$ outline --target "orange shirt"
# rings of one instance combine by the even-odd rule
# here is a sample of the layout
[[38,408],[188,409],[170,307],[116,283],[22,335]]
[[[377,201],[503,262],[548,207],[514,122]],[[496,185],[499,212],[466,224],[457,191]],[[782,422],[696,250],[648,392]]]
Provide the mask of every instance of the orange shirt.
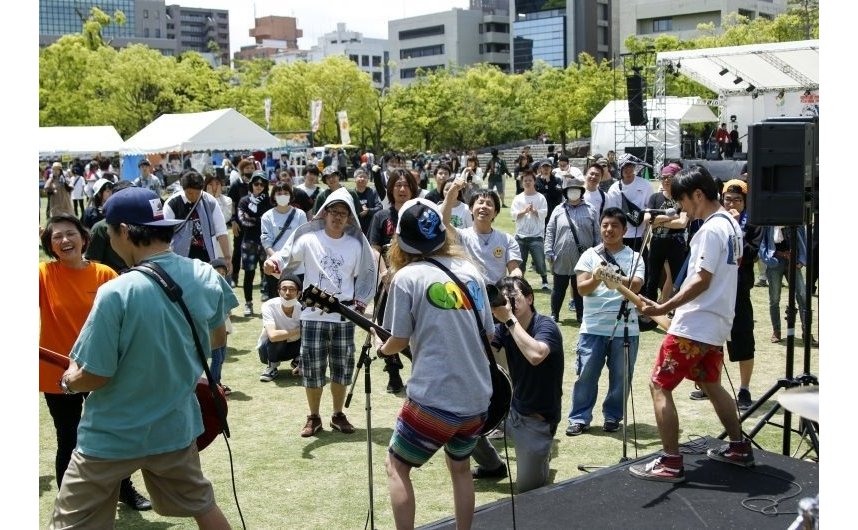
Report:
[[[56,261],[39,263],[39,266],[40,346],[61,354],[67,357],[79,334],[92,307],[98,287],[117,276],[116,272],[106,265],[90,263],[84,269],[71,269]],[[43,382],[40,376],[40,392],[59,393],[56,381]]]

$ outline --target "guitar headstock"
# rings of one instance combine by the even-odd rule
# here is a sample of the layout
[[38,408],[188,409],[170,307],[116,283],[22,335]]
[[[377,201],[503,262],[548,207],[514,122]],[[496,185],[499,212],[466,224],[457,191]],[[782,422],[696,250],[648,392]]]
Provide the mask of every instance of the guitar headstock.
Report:
[[339,300],[333,295],[325,291],[314,285],[310,285],[302,292],[302,301],[305,306],[318,308],[324,312],[337,312],[341,305]]
[[610,265],[604,262],[593,271],[593,275],[606,283],[606,286],[613,289],[615,284],[623,284],[628,280],[622,274]]

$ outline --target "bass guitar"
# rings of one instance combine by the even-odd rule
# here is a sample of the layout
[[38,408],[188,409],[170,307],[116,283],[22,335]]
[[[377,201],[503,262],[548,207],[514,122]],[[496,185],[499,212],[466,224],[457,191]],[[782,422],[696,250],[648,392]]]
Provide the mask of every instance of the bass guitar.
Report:
[[[204,431],[196,439],[198,451],[205,449],[220,433],[222,429],[212,393],[205,377],[201,377],[196,384],[195,393],[201,409]],[[59,381],[69,366],[70,362],[69,358],[46,348],[39,347],[39,369],[40,391],[55,393],[60,389]],[[227,410],[226,397],[222,388],[218,385],[218,397],[225,414]]]
[[[626,285],[631,283],[629,279],[615,271],[610,269],[608,263],[603,261],[593,272],[593,276],[603,281],[608,288],[615,290],[630,302],[640,311],[643,305],[640,297],[629,289]],[[663,315],[658,316],[647,316],[663,330],[667,331],[671,322],[669,318]]]
[[[335,296],[320,289],[314,285],[310,285],[302,292],[302,301],[306,306],[318,308],[325,312],[339,314],[365,331],[374,330],[380,339],[387,340],[391,335],[390,331],[373,322],[365,316],[342,304]],[[512,384],[509,376],[501,366],[497,366],[497,370],[490,369],[493,390],[486,421],[481,431],[483,435],[497,428],[505,418],[509,410],[512,397]],[[407,347],[399,353],[412,360],[411,350]],[[490,367],[497,364],[490,363]]]

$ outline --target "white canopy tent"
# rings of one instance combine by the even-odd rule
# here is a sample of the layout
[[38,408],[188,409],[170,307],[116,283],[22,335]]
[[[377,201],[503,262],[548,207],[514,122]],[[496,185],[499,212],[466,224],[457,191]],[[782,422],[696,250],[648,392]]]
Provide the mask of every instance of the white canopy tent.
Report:
[[122,145],[121,152],[125,154],[145,154],[179,152],[196,152],[218,150],[227,150],[231,151],[276,149],[282,145],[282,141],[232,108],[205,112],[162,115],[131,137]]
[[654,119],[658,121],[652,129],[643,126],[635,127],[629,123],[628,100],[615,100],[608,103],[591,121],[591,152],[604,154],[612,150],[619,154],[625,152],[626,147],[641,147],[658,143],[662,144],[667,158],[680,158],[682,137],[681,123],[716,122],[718,118],[708,106],[699,97],[664,97],[665,107],[656,114],[651,111],[658,107],[655,99],[646,100],[646,106],[649,111],[650,122]]
[[39,158],[58,157],[64,155],[74,155],[79,156],[103,153],[117,153],[124,142],[113,126],[62,126],[60,127],[40,127],[38,135]]

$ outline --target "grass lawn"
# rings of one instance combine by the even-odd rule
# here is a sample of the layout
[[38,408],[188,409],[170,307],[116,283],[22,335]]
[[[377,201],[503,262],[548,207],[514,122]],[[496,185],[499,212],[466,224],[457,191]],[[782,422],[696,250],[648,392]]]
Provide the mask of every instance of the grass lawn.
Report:
[[[238,497],[247,527],[258,529],[291,528],[364,528],[368,513],[368,473],[372,473],[376,527],[393,528],[383,463],[394,420],[404,397],[385,393],[386,378],[381,361],[371,363],[372,390],[368,400],[361,371],[350,408],[345,411],[358,431],[351,436],[332,431],[328,425],[331,409],[330,393],[325,389],[321,411],[325,430],[314,438],[299,437],[307,412],[306,396],[298,378],[283,373],[275,382],[263,383],[257,379],[263,367],[254,348],[262,326],[259,317],[235,317],[222,379],[234,391],[229,399],[230,442]],[[623,454],[622,432],[602,433],[601,401],[607,388],[607,372],[603,373],[591,431],[579,437],[565,437],[565,419],[559,426],[552,453],[551,483],[582,475],[580,464],[615,465]],[[648,389],[649,374],[663,333],[649,332],[642,334],[629,403],[628,456],[634,458],[660,450],[660,445]],[[756,399],[785,374],[786,342],[771,345],[767,290],[755,288],[752,292],[756,322],[756,364],[750,392]],[[416,525],[428,523],[452,515],[452,491],[443,456],[439,454],[412,475],[417,502]],[[52,421],[40,394],[39,525],[44,527],[49,519],[57,489],[53,468],[55,437]],[[201,454],[204,473],[213,482],[218,503],[234,527],[241,525],[233,496],[228,452],[222,437]],[[680,419],[681,443],[699,436],[717,436],[722,429],[708,401],[692,401],[686,397],[694,385],[686,381],[674,393]],[[151,511],[139,513],[122,507],[117,512],[117,528],[196,528],[193,520],[162,517]],[[561,312],[565,357],[563,415],[569,411],[574,371],[578,324],[566,308]],[[475,485],[477,506],[509,496],[508,482],[478,481]],[[754,438],[764,449],[781,452],[782,429],[768,425]],[[726,387],[738,392],[738,366],[728,362]],[[496,227],[513,233],[513,221],[505,208],[496,221]],[[549,292],[536,292],[537,310],[549,314]],[[803,344],[796,340],[794,374],[802,374]],[[742,425],[747,432],[772,405],[770,401]],[[791,447],[800,457],[808,448],[793,434]],[[811,373],[818,374],[818,348],[811,351]],[[371,402],[371,429],[368,448],[366,407]],[[509,181],[505,203],[510,204],[515,188]],[[530,271],[525,275],[537,289],[539,277]],[[359,351],[366,335],[358,329],[356,346]],[[138,488],[146,494],[139,472],[133,477]],[[514,472],[515,450],[509,447],[510,469]],[[260,307],[258,290],[253,304],[257,315]],[[817,322],[813,323],[813,335],[819,337]],[[411,367],[406,359],[405,380]],[[785,288],[781,308],[787,304]],[[502,439],[493,443],[502,450]],[[818,298],[813,298],[815,316]],[[782,420],[780,412],[773,421]]]

